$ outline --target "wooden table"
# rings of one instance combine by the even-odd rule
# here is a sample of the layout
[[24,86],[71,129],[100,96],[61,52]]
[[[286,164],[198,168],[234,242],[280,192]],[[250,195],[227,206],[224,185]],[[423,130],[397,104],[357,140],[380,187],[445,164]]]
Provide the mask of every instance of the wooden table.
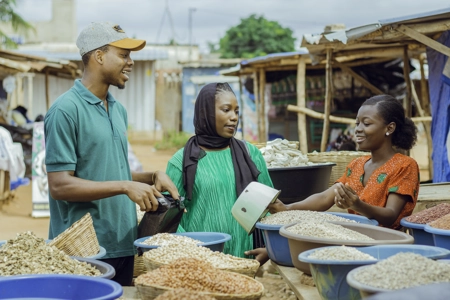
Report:
[[282,266],[277,264],[272,261],[272,264],[292,290],[299,300],[322,300],[316,287],[314,287],[307,285],[301,284],[301,277],[304,273],[294,267],[290,267]]
[[450,182],[443,182],[445,183],[425,184],[420,185],[418,199],[414,212],[414,213],[428,208],[441,203],[450,203]]
[[132,286],[124,286],[123,289],[123,295],[119,298],[117,299],[124,300],[141,300],[140,295],[139,295],[136,287]]

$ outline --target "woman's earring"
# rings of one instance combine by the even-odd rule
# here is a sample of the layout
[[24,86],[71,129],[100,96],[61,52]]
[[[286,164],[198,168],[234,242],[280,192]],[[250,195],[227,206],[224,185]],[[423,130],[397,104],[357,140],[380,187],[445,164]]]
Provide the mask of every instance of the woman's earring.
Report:
[[386,136],[389,136],[389,132],[386,132]]

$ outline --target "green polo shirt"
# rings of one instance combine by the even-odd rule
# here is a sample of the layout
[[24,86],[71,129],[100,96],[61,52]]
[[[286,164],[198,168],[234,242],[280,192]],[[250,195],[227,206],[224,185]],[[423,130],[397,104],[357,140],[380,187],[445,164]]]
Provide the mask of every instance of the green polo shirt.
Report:
[[[73,171],[76,177],[97,182],[131,180],[131,174],[128,161],[127,136],[127,114],[125,108],[108,93],[107,97],[108,105],[108,112],[101,101],[82,84],[80,80],[76,80],[72,88],[57,99],[46,114],[45,120],[46,166],[48,172]],[[127,195],[120,195],[89,202],[70,202],[53,199],[49,194],[50,214],[50,220],[49,239],[54,238],[87,213],[91,214],[99,243],[108,252],[104,258],[131,256],[135,254],[135,248],[133,243],[137,238],[137,220],[135,203],[130,200]]]

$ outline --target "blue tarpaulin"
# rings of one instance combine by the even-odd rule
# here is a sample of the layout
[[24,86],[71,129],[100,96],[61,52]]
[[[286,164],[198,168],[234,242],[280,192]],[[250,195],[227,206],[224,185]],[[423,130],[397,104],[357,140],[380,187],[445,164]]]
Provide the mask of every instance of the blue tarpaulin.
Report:
[[[450,117],[450,85],[446,84],[442,79],[442,73],[445,64],[448,58],[447,56],[431,48],[427,48],[427,56],[429,71],[428,81],[429,85],[430,100],[432,112],[432,121],[431,130],[433,150],[432,154],[433,166],[433,183],[444,182],[450,181],[450,166],[448,156],[449,150],[446,145],[449,131]],[[445,31],[437,41],[440,43],[450,47],[450,31]]]

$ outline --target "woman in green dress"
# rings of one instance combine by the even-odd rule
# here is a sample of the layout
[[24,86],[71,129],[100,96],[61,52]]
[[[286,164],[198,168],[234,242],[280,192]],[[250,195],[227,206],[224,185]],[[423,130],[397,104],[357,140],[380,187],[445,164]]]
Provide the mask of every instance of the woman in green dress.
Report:
[[[244,258],[244,252],[253,248],[253,240],[234,218],[230,212],[239,195],[250,182],[257,181],[266,185],[273,187],[263,156],[254,145],[234,138],[238,125],[239,117],[239,107],[236,97],[228,83],[212,83],[203,87],[196,99],[194,117],[195,135],[189,139],[184,148],[180,149],[169,161],[166,172],[178,189],[180,195],[185,197],[186,212],[181,221],[178,232],[218,232],[229,233],[233,239],[225,244],[224,253]],[[261,263],[268,259],[265,249],[255,249],[251,252]]]

